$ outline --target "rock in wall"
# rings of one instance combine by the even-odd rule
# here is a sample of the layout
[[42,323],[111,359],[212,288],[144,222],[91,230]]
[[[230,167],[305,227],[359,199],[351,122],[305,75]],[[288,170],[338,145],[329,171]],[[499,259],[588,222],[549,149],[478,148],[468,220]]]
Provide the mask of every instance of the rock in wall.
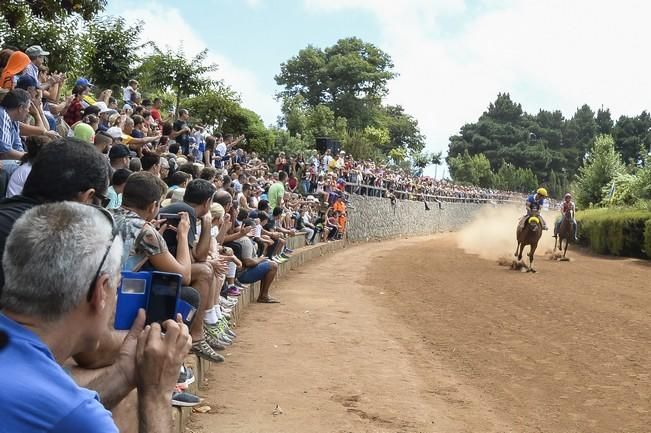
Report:
[[389,199],[363,196],[350,194],[349,199],[351,209],[349,210],[348,239],[352,241],[358,241],[377,240],[403,236],[425,235],[454,230],[469,222],[483,205],[475,203],[440,203],[428,203],[430,210],[426,210],[423,202],[404,200],[397,200],[394,206]]

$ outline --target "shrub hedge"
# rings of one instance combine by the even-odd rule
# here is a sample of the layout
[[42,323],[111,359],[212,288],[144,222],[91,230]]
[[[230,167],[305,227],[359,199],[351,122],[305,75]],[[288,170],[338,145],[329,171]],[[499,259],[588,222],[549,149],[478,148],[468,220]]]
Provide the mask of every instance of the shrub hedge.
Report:
[[579,243],[590,246],[593,251],[602,254],[609,254],[619,256],[627,256],[647,258],[651,258],[651,211],[646,210],[618,208],[600,208],[578,212],[576,216],[579,229]]

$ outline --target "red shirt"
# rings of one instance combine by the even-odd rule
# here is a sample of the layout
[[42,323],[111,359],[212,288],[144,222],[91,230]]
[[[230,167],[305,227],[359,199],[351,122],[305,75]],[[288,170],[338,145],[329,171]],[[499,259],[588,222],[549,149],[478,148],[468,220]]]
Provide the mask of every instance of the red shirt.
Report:
[[75,123],[79,122],[82,118],[82,113],[83,107],[81,102],[81,98],[76,98],[72,101],[64,115],[64,120],[69,126],[73,126]]
[[160,112],[157,108],[152,108],[150,111],[152,118],[160,125],[161,121],[162,123],[162,118]]

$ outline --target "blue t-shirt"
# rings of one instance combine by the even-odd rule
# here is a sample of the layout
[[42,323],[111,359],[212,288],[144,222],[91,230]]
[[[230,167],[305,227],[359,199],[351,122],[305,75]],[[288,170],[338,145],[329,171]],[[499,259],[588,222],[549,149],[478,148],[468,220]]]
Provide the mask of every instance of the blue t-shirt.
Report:
[[535,194],[532,194],[528,196],[527,201],[528,203],[533,204],[537,204],[539,209],[540,209],[543,207],[544,203],[544,198],[542,198],[538,200],[535,199]]
[[66,433],[88,432],[101,433],[119,433],[110,413],[99,402],[97,393],[78,386],[56,361],[47,346],[33,332],[0,313],[0,328],[9,335],[9,344],[5,349],[0,351],[0,366],[4,367],[5,374],[0,375],[0,432],[41,433],[47,432]]

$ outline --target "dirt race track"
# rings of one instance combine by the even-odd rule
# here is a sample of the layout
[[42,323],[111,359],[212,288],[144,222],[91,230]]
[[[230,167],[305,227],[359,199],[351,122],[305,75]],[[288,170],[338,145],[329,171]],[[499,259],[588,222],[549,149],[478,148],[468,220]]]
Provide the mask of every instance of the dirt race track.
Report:
[[460,249],[456,235],[448,235],[355,246],[300,269],[274,287],[274,293],[284,301],[281,305],[253,305],[246,314],[238,343],[228,352],[227,363],[211,370],[211,387],[203,393],[212,413],[195,414],[190,429],[196,432],[316,433],[331,432],[651,432],[651,268],[648,263],[626,259],[610,259],[571,251],[572,262],[557,262],[538,257],[538,274],[515,272]]

